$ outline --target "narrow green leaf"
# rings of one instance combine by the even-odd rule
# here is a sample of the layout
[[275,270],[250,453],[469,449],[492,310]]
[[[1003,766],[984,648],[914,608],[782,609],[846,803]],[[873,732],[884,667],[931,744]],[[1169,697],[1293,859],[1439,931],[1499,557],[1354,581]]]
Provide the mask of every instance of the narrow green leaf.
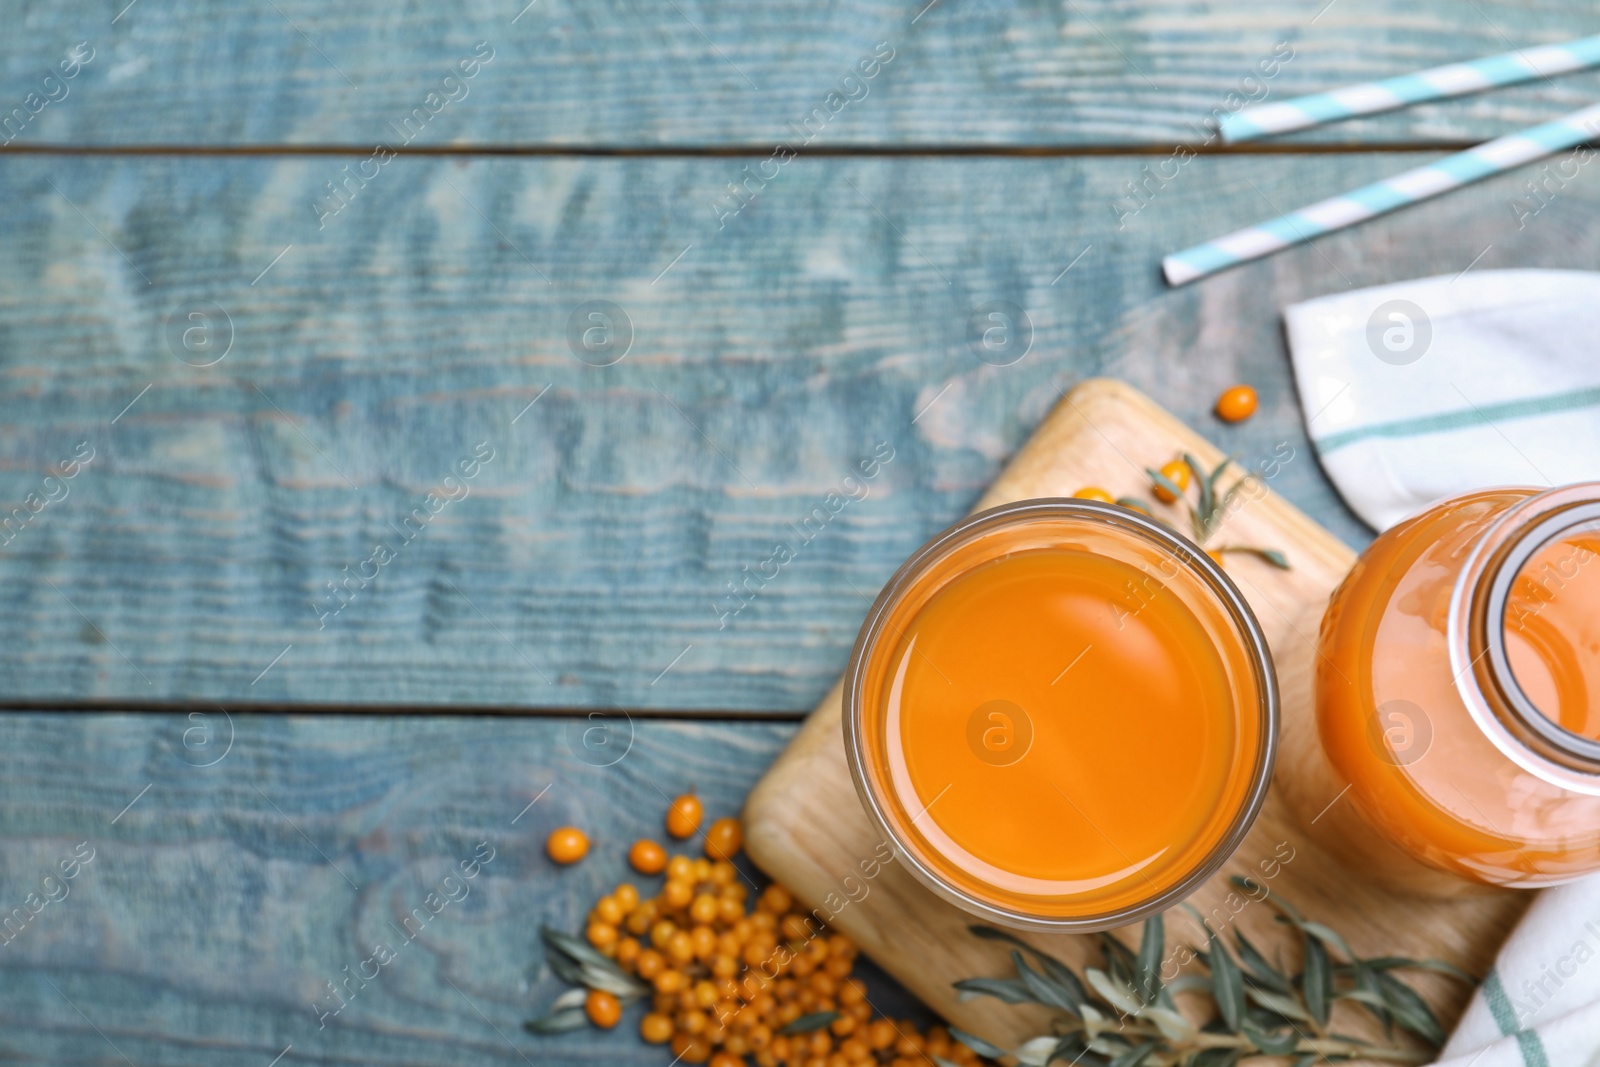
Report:
[[1245,554],[1258,557],[1276,568],[1284,570],[1291,570],[1292,568],[1285,554],[1278,550],[1246,545],[1220,545],[1216,550],[1224,553]]
[[1270,1033],[1259,1028],[1249,1020],[1245,1020],[1242,1025],[1242,1033],[1252,1041],[1261,1052],[1273,1055],[1281,1055],[1293,1052],[1300,1041],[1299,1035],[1291,1029],[1275,1033]]
[[1323,941],[1324,944],[1337,949],[1348,959],[1353,961],[1357,958],[1340,934],[1320,922],[1305,920],[1300,923],[1301,929]]
[[1175,502],[1185,499],[1185,493],[1176,483],[1154,469],[1146,468],[1145,472],[1156,486],[1164,490],[1173,497]]
[[650,988],[626,973],[614,962],[580,939],[548,926],[543,926],[540,931],[546,950],[546,958],[554,972],[567,983],[605,991],[626,999],[635,999],[648,993]]
[[1138,961],[1135,953],[1110,933],[1102,932],[1099,936],[1105,961],[1107,972],[1124,984],[1130,986],[1136,986],[1135,976],[1138,968]]
[[1027,951],[1039,964],[1043,972],[1067,992],[1075,1004],[1080,1004],[1087,999],[1087,993],[1075,974],[1059,959],[1028,944],[1010,933],[989,926],[971,925],[968,930],[982,939],[1001,941]]
[[1191,1067],[1232,1067],[1245,1055],[1244,1050],[1238,1049],[1215,1048],[1202,1051],[1191,1060]]
[[823,1011],[802,1015],[779,1029],[776,1033],[786,1036],[790,1036],[813,1032],[824,1028],[840,1017],[840,1013],[833,1011]]
[[1146,1004],[1155,1003],[1162,987],[1160,971],[1165,949],[1164,918],[1158,913],[1147,918],[1143,928],[1135,973],[1135,987],[1142,1001]]
[[[1215,518],[1216,499],[1214,478],[1210,476],[1192,455],[1184,452],[1182,459],[1190,471],[1197,485],[1199,498],[1196,512],[1208,528]],[[1222,465],[1226,466],[1228,461],[1224,460]]]
[[948,1030],[952,1037],[982,1056],[997,1059],[1009,1056],[1009,1052],[983,1039],[953,1027]]
[[1154,1041],[1147,1041],[1115,1057],[1111,1062],[1110,1067],[1140,1067],[1157,1048],[1158,1043]]
[[1446,975],[1475,986],[1481,979],[1455,965],[1438,959],[1425,959],[1419,960],[1402,957],[1380,957],[1366,959],[1362,961],[1365,966],[1378,971],[1396,969],[1417,969]]
[[1245,991],[1246,997],[1262,1007],[1284,1018],[1310,1022],[1312,1018],[1306,1007],[1293,997],[1261,989],[1246,987]]
[[1281,994],[1292,995],[1293,987],[1287,976],[1267,962],[1261,954],[1242,932],[1237,932],[1236,939],[1241,964],[1248,978],[1252,979],[1258,984]]
[[1193,974],[1179,975],[1179,977],[1166,984],[1165,991],[1175,995],[1186,993],[1204,993],[1209,994],[1211,986],[1210,979],[1205,976]]
[[1013,1056],[1021,1067],[1046,1067],[1058,1044],[1058,1038],[1048,1035],[1044,1035],[1026,1041],[1013,1052]]
[[1120,497],[1115,501],[1118,505],[1140,511],[1147,515],[1152,515],[1152,507],[1148,502],[1139,498],[1131,497]]
[[1085,970],[1085,977],[1091,986],[1100,997],[1119,1012],[1126,1015],[1137,1015],[1144,1006],[1131,986],[1117,980],[1097,969],[1090,968]]
[[1040,1003],[1076,1014],[1078,1005],[1071,997],[1068,992],[1049,979],[1030,968],[1019,951],[1012,949],[1010,956],[1020,979],[1033,998]]
[[1008,1004],[1029,1003],[1038,1003],[1037,999],[1024,983],[1018,980],[987,978],[973,978],[952,983],[958,992],[960,1000],[965,1001],[981,996],[992,996]]
[[1309,1012],[1319,1026],[1326,1026],[1329,1017],[1330,999],[1333,987],[1333,978],[1330,961],[1322,941],[1308,933],[1303,938],[1304,975],[1302,982],[1302,992]]
[[1146,1019],[1154,1023],[1168,1042],[1181,1043],[1192,1040],[1196,1029],[1184,1017],[1174,1010],[1152,1005],[1144,1008],[1139,1015],[1139,1019]]
[[523,1027],[529,1033],[540,1035],[568,1032],[590,1025],[585,1012],[581,1007],[561,1009],[541,1019],[525,1021]]
[[1390,1011],[1399,1025],[1423,1038],[1436,1048],[1443,1044],[1446,1036],[1442,1026],[1422,997],[1404,983],[1385,972],[1376,972],[1376,978],[1381,994]]
[[1242,974],[1221,940],[1207,925],[1206,930],[1210,949],[1209,956],[1212,978],[1212,994],[1222,1017],[1233,1030],[1238,1030],[1245,1006]]

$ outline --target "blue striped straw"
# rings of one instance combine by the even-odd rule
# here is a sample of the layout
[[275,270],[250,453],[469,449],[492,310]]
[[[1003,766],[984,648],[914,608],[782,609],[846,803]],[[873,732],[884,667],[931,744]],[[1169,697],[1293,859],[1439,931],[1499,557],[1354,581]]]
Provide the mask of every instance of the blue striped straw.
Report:
[[1590,140],[1600,136],[1600,105],[1593,105],[1561,119],[1494,140],[1393,177],[1168,256],[1161,261],[1164,277],[1174,287],[1387,213]]
[[1600,36],[1592,36],[1565,43],[1528,48],[1466,62],[1443,65],[1416,73],[1244,109],[1221,119],[1218,128],[1224,143],[1235,143],[1335,122],[1356,116],[1383,112],[1421,102],[1464,95],[1490,88],[1517,84],[1600,65]]

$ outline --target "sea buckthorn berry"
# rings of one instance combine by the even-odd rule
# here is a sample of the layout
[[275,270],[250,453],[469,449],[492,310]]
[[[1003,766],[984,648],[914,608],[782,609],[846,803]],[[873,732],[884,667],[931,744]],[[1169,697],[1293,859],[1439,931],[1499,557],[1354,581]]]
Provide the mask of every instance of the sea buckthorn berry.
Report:
[[618,939],[618,932],[615,926],[602,922],[593,922],[587,927],[586,937],[590,944],[603,951],[609,948],[614,948]]
[[662,1044],[671,1040],[674,1032],[673,1022],[668,1016],[652,1012],[645,1015],[642,1019],[640,1025],[640,1035],[644,1041],[654,1044]]
[[830,955],[824,965],[825,972],[837,979],[845,979],[853,969],[853,960],[847,956]]
[[804,916],[797,914],[791,914],[784,917],[780,925],[782,936],[787,940],[793,942],[804,942],[809,938],[811,931]]
[[631,937],[624,937],[617,942],[615,956],[616,961],[626,968],[635,964],[642,950],[641,942]]
[[710,969],[715,978],[734,978],[739,972],[739,962],[733,955],[718,953],[711,958]]
[[788,911],[793,904],[792,895],[780,885],[774,884],[768,886],[762,893],[759,904],[761,910],[774,915],[780,915]]
[[709,1021],[704,1012],[695,1009],[680,1013],[676,1021],[678,1029],[682,1033],[697,1034],[703,1033],[707,1029]]
[[662,919],[654,924],[650,930],[650,939],[653,946],[658,949],[665,949],[671,939],[678,931],[676,924],[666,919]]
[[814,1056],[825,1056],[832,1051],[833,1043],[831,1038],[826,1029],[819,1029],[806,1036],[806,1044],[810,1053]]
[[683,972],[671,969],[664,969],[654,978],[654,986],[659,993],[679,993],[686,987],[687,979]]
[[594,910],[594,918],[601,922],[614,926],[619,924],[626,915],[620,903],[613,896],[604,896],[596,904]]
[[710,894],[701,894],[694,897],[689,908],[690,917],[697,923],[708,924],[716,921],[719,911],[717,898]]
[[590,990],[585,999],[585,1014],[594,1025],[601,1028],[612,1028],[619,1022],[621,1017],[621,1006],[617,996],[600,990]]
[[718,887],[723,887],[733,884],[738,877],[738,872],[732,863],[726,860],[717,860],[711,864],[709,880]]
[[[1159,470],[1160,474],[1180,490],[1187,490],[1190,484],[1191,473],[1187,464],[1180,460],[1174,460],[1162,466]],[[1154,496],[1166,503],[1175,503],[1179,498],[1160,484],[1156,484],[1153,489]]]
[[837,1037],[847,1037],[856,1031],[859,1024],[858,1020],[848,1014],[842,1014],[828,1025],[830,1030]]
[[721,1051],[712,1056],[709,1067],[746,1067],[744,1059],[740,1056],[728,1051]]
[[711,863],[702,857],[691,862],[692,881],[697,885],[710,880],[711,870]]
[[562,827],[551,832],[546,842],[546,849],[550,859],[559,864],[565,865],[579,862],[589,851],[589,840],[586,834],[574,827]]
[[692,938],[688,932],[680,930],[672,934],[666,947],[667,954],[672,961],[678,964],[686,964],[693,960],[694,955]]
[[636,961],[635,968],[639,977],[647,981],[653,981],[663,970],[665,966],[665,959],[660,953],[653,949],[646,949],[640,953]]
[[667,879],[671,880],[692,881],[692,860],[686,856],[673,856],[668,861],[666,868]]
[[864,984],[857,979],[848,978],[838,988],[838,998],[840,1003],[846,1005],[858,1003],[866,999],[866,990]]
[[725,817],[714,821],[707,830],[704,848],[706,856],[714,860],[729,861],[741,850],[743,843],[742,825],[737,818]]
[[661,902],[670,910],[678,910],[689,906],[694,896],[693,886],[689,881],[672,879],[668,881],[663,888],[660,898]]
[[694,1063],[703,1063],[710,1057],[710,1048],[708,1043],[694,1036],[680,1032],[672,1038],[671,1047],[678,1058],[685,1062]]
[[1214,550],[1206,550],[1206,554],[1220,567],[1225,566],[1225,560],[1222,552]]
[[1252,386],[1240,384],[1229,388],[1220,395],[1215,405],[1215,413],[1222,420],[1231,423],[1240,422],[1252,416],[1258,410],[1258,394]]
[[621,883],[613,891],[611,895],[625,915],[630,914],[636,909],[640,902],[640,897],[637,888],[630,883]]
[[690,932],[693,948],[693,954],[694,958],[703,962],[710,959],[716,953],[717,941],[716,935],[710,926],[701,925],[693,928]]
[[1093,486],[1086,486],[1073,493],[1073,498],[1109,503],[1115,503],[1115,498],[1104,489]]
[[888,1018],[882,1018],[872,1022],[867,1029],[867,1042],[873,1050],[881,1050],[886,1049],[893,1045],[898,1035],[895,1030],[894,1025]]
[[653,875],[660,873],[668,863],[665,850],[659,843],[646,839],[639,839],[631,846],[628,857],[631,865],[642,874]]
[[750,1047],[755,1050],[760,1051],[769,1047],[773,1040],[771,1028],[763,1023],[758,1023],[752,1026],[746,1035],[746,1039]]
[[744,916],[742,900],[730,897],[723,897],[718,903],[718,917],[723,923],[731,925]]
[[842,1006],[841,1010],[855,1018],[862,1023],[870,1021],[872,1014],[872,1005],[865,1000],[860,1003]]
[[699,798],[692,794],[684,794],[674,799],[670,804],[665,817],[665,827],[672,836],[682,839],[693,835],[699,828],[703,815],[703,807]]

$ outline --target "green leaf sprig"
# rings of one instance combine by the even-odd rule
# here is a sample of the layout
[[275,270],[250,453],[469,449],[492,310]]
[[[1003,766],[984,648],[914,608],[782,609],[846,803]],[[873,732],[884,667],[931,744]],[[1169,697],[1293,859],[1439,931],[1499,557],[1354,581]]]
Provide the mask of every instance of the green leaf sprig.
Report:
[[558,977],[576,988],[566,991],[552,1003],[550,1013],[541,1019],[525,1021],[524,1028],[533,1034],[549,1034],[575,1030],[588,1025],[584,1004],[588,990],[598,990],[615,995],[622,1004],[649,995],[651,988],[626,973],[615,963],[581,939],[547,926],[542,926],[540,931],[547,962]]
[[[1392,972],[1409,969],[1442,973],[1473,984],[1477,980],[1459,968],[1437,960],[1357,956],[1337,932],[1305,917],[1275,896],[1267,895],[1279,922],[1293,926],[1302,940],[1302,970],[1294,975],[1270,963],[1242,933],[1235,931],[1232,950],[1199,913],[1188,907],[1207,936],[1206,948],[1193,950],[1210,974],[1189,974],[1164,983],[1160,975],[1165,942],[1164,920],[1159,914],[1146,920],[1137,954],[1109,934],[1100,934],[1103,967],[1085,968],[1081,979],[1060,961],[999,929],[971,926],[974,936],[1010,944],[1015,978],[973,978],[954,983],[962,1000],[986,995],[1010,1004],[1035,1003],[1059,1011],[1052,1033],[1035,1037],[1011,1051],[954,1028],[951,1035],[985,1057],[1013,1056],[1022,1067],[1044,1067],[1059,1060],[1085,1067],[1229,1067],[1252,1055],[1291,1056],[1294,1067],[1361,1059],[1396,1064],[1420,1064],[1433,1061],[1433,1051],[1374,1043],[1329,1030],[1333,1004],[1345,999],[1373,1015],[1391,1036],[1397,1026],[1435,1050],[1445,1041],[1444,1029],[1421,996]],[[1211,1020],[1200,1026],[1176,1009],[1175,993],[1209,997],[1215,1010]],[[1255,895],[1262,887],[1246,878],[1233,878],[1235,887]]]
[[[1203,547],[1231,511],[1234,500],[1252,484],[1253,475],[1247,473],[1236,481],[1225,491],[1218,493],[1218,482],[1233,462],[1232,457],[1225,457],[1209,474],[1196,458],[1187,452],[1180,457],[1190,471],[1197,490],[1194,500],[1172,480],[1157,470],[1147,468],[1145,472],[1154,486],[1183,504],[1189,516],[1192,535],[1195,542]],[[1293,569],[1283,551],[1257,546],[1236,544],[1213,546],[1210,551],[1253,555],[1275,567],[1285,570]],[[1116,502],[1153,514],[1149,504],[1139,498],[1121,498]]]

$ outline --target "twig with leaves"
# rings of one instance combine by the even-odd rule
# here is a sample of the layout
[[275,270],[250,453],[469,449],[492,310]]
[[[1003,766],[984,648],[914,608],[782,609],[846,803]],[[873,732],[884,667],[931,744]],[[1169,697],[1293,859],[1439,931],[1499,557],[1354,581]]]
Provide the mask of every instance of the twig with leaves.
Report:
[[[1446,962],[1395,957],[1358,957],[1335,930],[1308,919],[1250,879],[1233,878],[1237,888],[1269,901],[1279,913],[1276,921],[1292,925],[1302,937],[1302,971],[1296,975],[1272,965],[1241,932],[1235,932],[1232,952],[1198,912],[1186,905],[1207,936],[1207,949],[1194,951],[1210,975],[1188,974],[1163,982],[1164,922],[1160,914],[1146,920],[1137,954],[1109,934],[1100,935],[1104,966],[1084,969],[1081,979],[1062,962],[997,929],[971,926],[974,935],[1011,944],[1015,978],[974,978],[954,983],[963,1000],[986,995],[1010,1004],[1035,1003],[1060,1012],[1052,1033],[1031,1039],[1010,1052],[973,1035],[952,1029],[952,1035],[985,1057],[1014,1056],[1023,1067],[1043,1067],[1060,1060],[1082,1067],[1231,1067],[1249,1055],[1290,1056],[1295,1067],[1360,1059],[1396,1064],[1428,1063],[1446,1035],[1423,998],[1392,972],[1409,969],[1442,973],[1473,984],[1473,977]],[[1395,1027],[1415,1035],[1428,1049],[1379,1044],[1330,1030],[1332,1007],[1340,1001],[1350,1001],[1377,1018],[1391,1041]],[[1186,993],[1210,999],[1214,1009],[1208,1022],[1197,1024],[1178,1009],[1173,997]]]
[[[1159,495],[1174,502],[1181,502],[1189,516],[1192,539],[1204,549],[1245,492],[1258,483],[1253,474],[1247,472],[1224,491],[1219,492],[1218,483],[1233,462],[1232,457],[1225,457],[1209,474],[1196,458],[1188,453],[1182,453],[1182,463],[1191,475],[1196,488],[1196,499],[1191,500],[1184,486],[1161,471],[1147,468],[1146,472]],[[1251,545],[1225,544],[1207,548],[1214,555],[1233,553],[1253,555],[1280,569],[1289,570],[1291,566],[1285,554],[1280,550]],[[1154,511],[1148,502],[1136,497],[1118,498],[1117,503],[1138,509],[1154,517]],[[1175,469],[1174,474],[1182,478],[1183,469]]]

